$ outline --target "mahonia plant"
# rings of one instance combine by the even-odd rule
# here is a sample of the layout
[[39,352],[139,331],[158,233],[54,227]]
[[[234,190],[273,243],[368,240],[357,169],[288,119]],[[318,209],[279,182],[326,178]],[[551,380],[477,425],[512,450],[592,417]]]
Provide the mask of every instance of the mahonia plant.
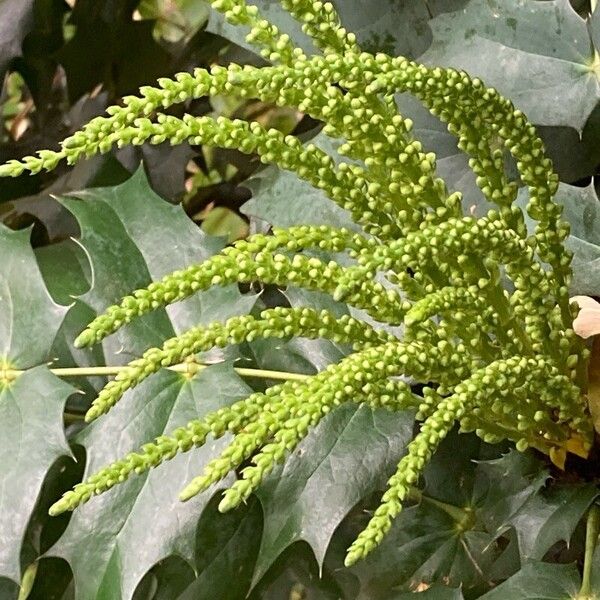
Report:
[[[208,349],[265,338],[324,338],[351,345],[354,352],[312,377],[276,385],[154,440],[87,478],[50,508],[53,515],[75,508],[125,480],[229,432],[235,434],[229,446],[181,491],[181,501],[197,495],[249,461],[238,479],[224,494],[219,507],[224,512],[247,500],[265,477],[333,408],[348,402],[397,411],[414,410],[421,423],[368,525],[349,548],[345,564],[351,565],[379,545],[440,442],[457,423],[464,432],[475,431],[485,442],[514,441],[520,451],[532,446],[562,464],[568,451],[586,456],[592,444],[592,428],[584,396],[588,352],[571,327],[578,309],[568,301],[571,254],[563,247],[570,228],[561,219],[561,207],[552,200],[559,182],[533,126],[513,104],[480,81],[454,69],[431,68],[404,58],[362,52],[354,35],[342,27],[332,3],[309,0],[280,0],[314,42],[318,52],[309,57],[243,0],[214,0],[213,5],[230,23],[251,28],[247,39],[257,45],[269,66],[217,66],[158,80],[159,87],[142,87],[139,96],[128,96],[63,142],[58,152],[46,150],[0,167],[2,177],[51,170],[63,159],[70,164],[118,146],[185,142],[236,149],[299,175],[349,212],[362,233],[325,226],[299,226],[251,236],[204,261],[133,292],[95,319],[76,340],[77,347],[95,344],[135,318],[214,286],[258,282],[280,286],[292,285],[329,294],[368,316],[368,321],[306,307],[276,308],[191,329],[136,359],[100,392],[85,417],[89,422],[108,412],[128,390],[158,371]],[[175,104],[217,93],[293,107],[323,123],[324,134],[342,140],[336,156],[255,122],[185,115],[181,119],[163,112]],[[413,93],[457,138],[491,210],[480,218],[463,209],[461,193],[451,192],[436,174],[436,157],[411,135],[412,122],[398,113],[394,94]],[[519,185],[508,177],[505,161],[512,155],[522,184],[529,190],[528,216],[537,224],[529,231],[522,210],[514,203]],[[345,259],[327,261],[314,256],[317,249]],[[390,326],[403,326],[402,338],[395,337]],[[421,383],[418,395],[409,382]]]

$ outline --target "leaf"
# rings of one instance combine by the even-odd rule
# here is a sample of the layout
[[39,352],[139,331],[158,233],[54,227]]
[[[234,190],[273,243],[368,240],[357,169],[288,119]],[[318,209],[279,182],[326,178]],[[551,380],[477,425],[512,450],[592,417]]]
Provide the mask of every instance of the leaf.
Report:
[[564,541],[568,543],[577,525],[598,493],[597,489],[594,485],[578,484],[565,485],[558,483],[544,487],[548,475],[542,464],[530,454],[520,454],[514,450],[499,459],[481,463],[478,470],[487,480],[480,488],[485,491],[485,499],[481,506],[481,517],[487,524],[488,530],[499,536],[509,527],[513,527],[517,535],[521,560],[542,559],[548,550],[558,541]]
[[[129,180],[120,186],[83,190],[72,195],[85,202],[66,197],[62,201],[77,218],[82,230],[82,243],[92,258],[94,281],[92,289],[81,298],[96,311],[103,311],[109,303],[178,269],[204,260],[224,247],[225,240],[204,234],[185,214],[180,207],[167,204],[150,187],[144,171],[141,167]],[[168,307],[167,312],[178,332],[198,324],[249,312],[255,301],[253,295],[242,296],[235,285],[210,290]],[[126,331],[117,332],[118,347],[124,346],[124,351],[137,356],[145,349],[144,344],[135,342],[150,334],[145,343],[161,344],[165,337],[173,334],[173,327],[167,322],[165,311],[156,311],[129,324]]]
[[[464,10],[438,16],[430,22],[433,33],[433,44],[419,59],[427,64],[465,69],[472,77],[480,77],[489,86],[493,86],[524,112],[533,123],[543,125],[568,126],[580,132],[600,97],[600,88],[594,64],[595,57],[586,22],[572,8],[567,0],[537,1],[523,2],[519,0],[471,0]],[[591,22],[593,27],[599,18],[597,10]]]
[[[51,350],[52,367],[99,366],[106,364],[101,345],[88,348],[75,348],[73,341],[79,333],[97,314],[76,296],[83,294],[89,290],[92,277],[89,263],[83,248],[71,239],[60,243],[37,248],[35,254],[44,280],[54,299],[62,304],[70,306],[56,337]],[[77,407],[80,413],[87,410],[92,399],[107,380],[103,377],[76,377],[69,380],[71,384],[85,393],[86,397],[79,395],[70,398],[69,408]]]
[[[116,599],[130,599],[142,576],[156,563],[167,556],[176,555],[193,564],[196,524],[215,490],[209,490],[188,503],[181,503],[177,498],[177,489],[200,472],[204,464],[224,448],[227,439],[217,441],[209,441],[204,447],[179,456],[144,476],[134,478],[77,510],[74,514],[65,533],[47,555],[65,558],[73,569],[77,599],[107,598]],[[88,454],[86,476],[158,435],[169,432],[193,419],[247,396],[252,391],[232,371],[230,365],[214,365],[187,382],[180,374],[164,372],[148,380],[130,393],[107,415],[84,430],[75,440],[86,447]],[[212,554],[212,549],[206,548],[205,552]]]
[[548,490],[531,498],[528,502],[509,523],[515,528],[519,541],[519,546],[522,560],[536,559],[541,560],[546,553],[556,542],[563,541],[568,544],[576,527],[599,492],[595,485],[575,485],[554,486]]
[[574,564],[565,565],[533,562],[525,565],[521,570],[495,589],[481,596],[481,600],[504,600],[511,598],[522,600],[567,600],[577,597],[579,589],[579,574]]
[[326,417],[307,437],[281,468],[272,473],[257,491],[264,513],[264,531],[254,577],[256,583],[282,551],[296,541],[303,540],[310,544],[321,566],[330,540],[336,528],[353,506],[369,493],[381,486],[394,469],[412,435],[413,415],[409,412],[393,414],[382,410],[373,411],[366,407],[342,406]]
[[195,566],[200,575],[178,598],[178,600],[243,600],[249,592],[254,565],[260,544],[260,532],[262,528],[262,513],[258,501],[251,501],[249,506],[223,515],[217,512],[218,498],[205,511],[199,525],[198,536],[196,541],[199,558]]
[[27,371],[8,386],[0,386],[0,436],[2,440],[0,447],[0,537],[0,577],[6,577],[20,583],[21,575],[20,554],[25,531],[39,495],[46,473],[57,458],[71,453],[64,437],[62,416],[66,398],[75,391],[72,387],[51,374],[45,367],[41,366]]
[[[431,39],[431,33],[427,25],[429,14],[426,4],[417,0],[406,0],[402,2],[386,2],[366,3],[359,0],[335,0],[334,4],[339,12],[342,24],[347,30],[355,33],[364,50],[371,52],[386,52],[390,54],[416,57],[428,47]],[[278,26],[282,33],[289,34],[294,44],[300,47],[309,55],[314,54],[316,50],[310,39],[302,33],[300,26],[293,18],[282,9],[277,0],[255,0],[254,4],[258,6],[264,18]],[[232,26],[225,22],[222,15],[213,10],[208,23],[208,31],[218,34],[249,50],[256,51],[255,47],[246,42],[247,29]]]
[[[526,502],[537,493],[546,478],[542,464],[531,456],[513,451],[499,459],[484,460],[497,455],[501,450],[482,443],[473,435],[458,434],[454,432],[442,444],[425,470],[423,495],[419,504],[407,507],[399,515],[379,548],[348,572],[357,579],[356,600],[380,600],[391,598],[391,590],[404,591],[419,589],[426,585],[460,586],[469,597],[477,590],[486,589],[496,581],[499,573],[513,574],[520,566],[518,555],[496,541],[500,531],[506,531],[505,521],[519,514]],[[367,516],[359,515],[342,528],[347,539],[336,542],[336,548],[347,544],[366,523]],[[343,557],[337,552],[332,552],[326,563],[330,570],[336,569]],[[537,531],[522,532],[522,536],[535,537]]]
[[62,415],[65,401],[75,390],[51,374],[42,364],[48,360],[51,348],[68,308],[56,304],[48,293],[29,243],[29,231],[12,232],[0,224],[0,255],[3,259],[0,268],[0,370],[7,368],[28,369],[13,382],[0,375],[0,453],[0,576],[21,582],[21,553],[25,532],[39,495],[46,474],[57,458],[71,453],[64,437]]
[[[286,227],[298,225],[330,225],[360,231],[360,227],[353,222],[349,213],[332,202],[323,192],[302,180],[294,173],[280,170],[275,167],[267,167],[244,184],[252,190],[253,198],[243,205],[242,212],[249,216],[258,218],[278,227]],[[331,155],[335,155],[336,144],[330,137],[320,134],[311,140],[314,144]]]
[[21,56],[23,40],[33,26],[33,14],[34,0],[0,0],[0,82],[4,79],[5,73],[11,61],[15,58]]
[[0,224],[0,255],[3,259],[0,274],[0,303],[3,307],[0,313],[0,361],[7,361],[11,368],[25,369],[36,366],[48,360],[49,351],[67,311],[66,307],[56,304],[49,295],[41,276],[33,252],[29,244],[29,231],[12,232]]
[[[211,496],[210,491],[187,505],[177,501],[177,490],[223,447],[226,440],[220,440],[172,461],[144,477],[135,478],[77,511],[63,536],[47,555],[64,557],[73,569],[77,599],[104,597],[114,599],[131,597],[138,582],[155,563],[172,554],[180,555],[189,562],[193,562],[196,524]],[[97,311],[103,309],[122,295],[167,273],[207,257],[223,246],[222,241],[203,234],[180,208],[168,204],[151,191],[143,171],[139,170],[130,180],[114,188],[101,188],[77,193],[78,199],[70,198],[61,200],[75,215],[82,230],[82,243],[91,266],[93,286],[79,299]],[[191,380],[171,372],[160,372],[130,392],[108,415],[84,429],[74,440],[87,450],[86,475],[139,447],[156,436],[247,395],[251,390],[233,372],[229,363],[209,368]],[[172,307],[170,311],[158,311],[129,325],[105,344],[106,355],[112,361],[123,360],[193,324],[249,312],[255,301],[254,295],[242,296],[234,285],[218,290],[217,294],[202,294]]]

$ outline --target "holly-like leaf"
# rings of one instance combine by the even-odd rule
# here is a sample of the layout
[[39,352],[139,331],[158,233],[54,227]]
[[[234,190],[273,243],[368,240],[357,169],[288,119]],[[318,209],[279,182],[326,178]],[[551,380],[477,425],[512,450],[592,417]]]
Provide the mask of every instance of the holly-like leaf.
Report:
[[0,82],[4,79],[5,73],[11,61],[16,57],[21,56],[23,40],[33,26],[33,18],[34,0],[0,0]]
[[[225,246],[226,240],[205,234],[188,218],[180,207],[171,205],[162,200],[150,187],[144,171],[141,167],[128,181],[116,187],[88,189],[74,194],[79,201],[72,197],[63,199],[63,203],[75,214],[81,226],[83,246],[92,257],[93,287],[81,299],[97,311],[103,311],[107,305],[132,291],[182,267],[201,262]],[[222,288],[215,288],[166,308],[173,325],[169,324],[164,311],[156,311],[131,323],[127,330],[113,336],[125,353],[139,355],[145,348],[144,343],[160,344],[166,336],[193,326],[249,312],[256,300],[252,295],[242,296],[235,285]]]
[[47,472],[56,459],[71,452],[64,436],[62,415],[66,399],[76,390],[51,374],[46,367],[40,366],[27,371],[7,386],[0,383],[0,434],[2,441],[0,448],[0,536],[0,577],[7,577],[19,583],[21,576],[20,554],[25,531]]
[[[50,293],[56,301],[69,306],[68,312],[54,341],[51,351],[52,367],[94,366],[105,365],[105,360],[101,345],[88,348],[75,348],[73,342],[77,335],[96,315],[90,307],[75,297],[88,292],[92,279],[90,265],[84,250],[74,240],[67,240],[59,243],[37,248],[35,253],[42,275]],[[77,407],[78,412],[84,412],[95,395],[106,382],[105,377],[77,377],[69,380],[71,384],[84,392],[85,396],[78,394],[70,398],[69,408]]]
[[[135,478],[78,510],[74,515],[65,533],[47,555],[65,557],[74,572],[76,598],[130,598],[145,573],[159,560],[174,554],[193,564],[196,524],[211,496],[210,491],[185,505],[177,501],[177,490],[200,471],[203,465],[222,448],[226,440],[220,440],[167,463],[146,476]],[[142,169],[127,182],[114,188],[101,188],[78,193],[78,197],[61,200],[75,215],[83,232],[81,242],[91,266],[92,282],[90,289],[79,300],[99,312],[122,295],[167,273],[206,258],[222,247],[223,241],[203,234],[185,215],[181,208],[166,203],[151,191]],[[133,390],[106,416],[84,429],[74,440],[87,451],[86,475],[156,437],[207,413],[248,395],[250,388],[234,374],[229,363],[209,368],[191,380],[171,372],[161,372]],[[249,312],[255,301],[255,296],[242,296],[234,285],[175,304],[170,311],[158,311],[125,328],[105,344],[107,360],[123,360],[193,324]]]
[[48,360],[52,345],[68,308],[56,304],[48,293],[29,243],[29,231],[12,232],[0,224],[0,307],[0,371],[7,368],[28,369],[14,381],[0,373],[0,436],[3,441],[0,447],[0,575],[19,582],[21,575],[20,555],[24,534],[47,471],[59,456],[70,453],[63,434],[62,415],[65,402],[74,389],[51,374],[43,364]]
[[[524,3],[519,0],[471,0],[464,10],[441,15],[430,22],[433,33],[433,44],[419,59],[427,64],[465,69],[471,76],[477,76],[509,98],[536,124],[568,126],[580,131],[600,98],[596,56],[594,46],[596,39],[591,40],[588,25],[573,9],[568,0],[534,1]],[[592,20],[592,27],[600,18],[597,10]]]
[[598,489],[592,485],[557,485],[531,497],[526,504],[521,507],[517,514],[510,518],[506,523],[514,528],[518,538],[520,555],[523,562],[530,559],[541,560],[546,553],[556,542],[563,541],[568,543],[575,529],[591,504],[598,494]]
[[575,565],[565,565],[533,562],[526,565],[517,573],[495,589],[482,596],[482,600],[504,600],[511,598],[522,600],[567,600],[577,597],[580,583],[580,577]]
[[259,579],[282,551],[296,541],[303,540],[310,544],[320,565],[322,563],[334,531],[354,505],[375,489],[382,486],[395,467],[412,435],[413,416],[410,412],[393,414],[382,410],[373,411],[365,406],[343,406],[326,417],[322,423],[313,430],[288,459],[283,467],[276,470],[257,491],[264,513],[264,530],[255,573],[255,582]]
[[48,360],[49,351],[67,311],[66,307],[56,304],[48,292],[41,276],[32,250],[29,244],[29,231],[12,232],[0,224],[0,254],[2,261],[0,272],[0,302],[2,306],[0,313],[0,361],[13,368],[25,369],[39,365]]
[[[108,598],[129,599],[145,573],[156,563],[167,556],[176,555],[194,565],[195,535],[198,519],[215,491],[211,489],[185,504],[177,499],[177,490],[201,471],[204,464],[222,450],[227,440],[210,441],[202,448],[180,456],[152,471],[149,475],[134,478],[77,510],[73,516],[65,533],[48,554],[66,559],[74,572],[76,599]],[[78,435],[75,441],[86,446],[88,457],[86,471],[88,475],[158,435],[169,432],[193,419],[247,396],[252,391],[232,372],[230,365],[215,365],[188,381],[179,374],[162,373],[148,380],[125,397],[113,411]],[[205,548],[203,552],[212,554],[213,548]]]
[[[482,443],[474,436],[453,433],[443,443],[425,472],[425,484],[422,494],[414,497],[419,503],[404,509],[394,523],[392,529],[381,545],[365,561],[354,566],[347,575],[339,574],[341,582],[346,577],[346,586],[358,600],[372,600],[394,598],[390,590],[413,590],[438,585],[461,587],[472,595],[515,573],[520,567],[518,548],[510,544],[510,536],[504,537],[508,543],[498,543],[498,536],[524,524],[516,519],[527,510],[533,514],[532,498],[536,498],[548,476],[543,464],[532,455],[512,451],[498,459],[500,449]],[[592,499],[579,502],[572,519],[566,503],[577,498],[563,496],[562,501],[539,503],[542,515],[535,524],[540,530],[519,531],[519,541],[543,553],[557,540],[567,538]],[[325,564],[335,572],[341,559],[339,550],[349,542],[364,525],[368,517],[358,514],[339,530],[348,539],[338,539]],[[567,525],[561,524],[556,532],[550,531],[564,515]],[[349,580],[348,575],[354,575],[355,581]]]

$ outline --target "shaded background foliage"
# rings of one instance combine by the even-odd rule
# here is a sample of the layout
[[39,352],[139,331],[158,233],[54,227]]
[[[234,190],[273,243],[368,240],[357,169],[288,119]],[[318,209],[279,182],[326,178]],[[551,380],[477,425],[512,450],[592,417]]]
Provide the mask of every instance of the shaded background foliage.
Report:
[[[51,599],[133,598],[137,600],[205,599],[401,599],[418,590],[424,599],[517,598],[568,598],[578,591],[583,550],[582,517],[597,495],[597,473],[574,461],[561,473],[532,452],[522,455],[503,447],[491,447],[470,436],[450,437],[427,470],[422,498],[401,515],[383,546],[353,569],[342,569],[343,550],[376,505],[377,493],[412,433],[412,416],[343,407],[323,422],[245,508],[219,516],[213,489],[185,507],[174,501],[177,484],[200,467],[222,444],[216,443],[97,500],[71,516],[48,519],[47,507],[87,471],[196,416],[229,403],[269,382],[240,379],[232,365],[313,373],[348,351],[328,341],[262,341],[203,357],[216,364],[189,382],[168,373],[139,389],[104,420],[82,430],[79,417],[104,381],[98,377],[59,381],[41,365],[50,360],[60,366],[120,364],[161,339],[192,324],[281,303],[326,306],[342,315],[349,307],[297,290],[224,289],[146,317],[94,350],[75,350],[71,340],[90,318],[125,292],[209,255],[251,231],[310,222],[352,226],[346,214],[297,178],[234,151],[165,144],[122,149],[51,173],[0,181],[0,291],[10,299],[28,298],[0,319],[0,341],[10,329],[21,349],[1,343],[2,354],[29,371],[0,400],[0,479],[11,484],[0,496],[0,532],[7,531],[0,554],[0,599],[22,598]],[[337,0],[337,6],[348,29],[355,31],[363,47],[468,70],[513,99],[538,127],[562,181],[558,196],[573,227],[569,246],[575,251],[573,292],[600,296],[600,212],[595,179],[600,166],[600,13],[583,0]],[[200,0],[0,0],[0,162],[51,147],[117,100],[161,76],[230,61],[260,64],[239,30],[228,26]],[[437,155],[441,174],[475,211],[484,204],[466,160],[445,128],[410,98],[398,97],[399,106],[414,120],[416,135]],[[252,119],[328,147],[315,122],[293,110],[216,97],[171,108],[174,113],[217,114]],[[264,12],[310,50],[299,29],[273,0],[258,0]],[[469,517],[469,528],[458,529],[456,509]],[[35,348],[30,347],[32,321],[38,325]],[[27,428],[18,424],[25,405]],[[14,459],[15,446],[28,451]]]

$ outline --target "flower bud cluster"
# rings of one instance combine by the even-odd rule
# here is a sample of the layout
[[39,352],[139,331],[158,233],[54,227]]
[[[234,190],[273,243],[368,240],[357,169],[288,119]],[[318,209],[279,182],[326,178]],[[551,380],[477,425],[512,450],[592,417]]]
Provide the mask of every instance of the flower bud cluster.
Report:
[[[350,355],[307,380],[286,382],[215,412],[154,441],[88,478],[54,505],[52,514],[71,509],[130,477],[229,431],[235,435],[229,446],[180,492],[184,500],[204,491],[250,460],[238,481],[226,492],[219,508],[225,511],[245,501],[267,476],[332,409],[347,401],[398,411],[412,409],[422,423],[370,523],[349,550],[347,565],[368,554],[380,543],[442,439],[456,423],[492,444],[509,438],[522,450],[531,447],[549,453],[588,452],[594,435],[584,396],[587,352],[572,330],[575,313],[568,301],[571,254],[563,247],[569,227],[561,221],[561,207],[552,200],[559,182],[535,129],[511,102],[462,71],[423,66],[405,58],[361,52],[354,35],[343,28],[331,3],[311,0],[280,0],[323,54],[308,57],[244,0],[213,0],[213,6],[231,23],[250,27],[249,38],[274,65],[260,67],[232,65],[180,74],[128,97],[63,142],[59,152],[48,151],[0,166],[0,177],[55,168],[63,158],[71,163],[116,146],[184,142],[236,149],[293,172],[347,210],[365,234],[327,227],[294,227],[240,241],[213,257],[137,290],[96,318],[77,339],[77,346],[93,344],[138,317],[214,286],[256,282],[320,291],[365,312],[378,323],[405,326],[402,340],[357,318],[304,308],[281,308],[192,329],[148,351],[101,391],[86,417],[90,420],[106,412],[130,389],[155,372],[208,349],[263,338],[302,336],[326,338],[352,346]],[[342,141],[336,152],[329,155],[317,146],[246,121],[186,115],[180,118],[163,114],[170,105],[217,93],[293,107],[324,123],[324,133]],[[480,219],[464,213],[460,192],[449,191],[436,173],[436,156],[413,137],[412,122],[397,113],[393,95],[409,91],[446,124],[467,156],[477,184],[492,208]],[[528,215],[537,222],[534,233],[528,232],[523,213],[514,203],[519,183],[529,189]],[[508,157],[515,161],[521,182],[511,181],[505,164]],[[426,385],[417,395],[402,377]],[[332,259],[316,258],[315,251],[328,253]]]
[[327,310],[318,311],[308,308],[287,308],[279,307],[263,311],[258,319],[251,315],[232,317],[224,323],[215,322],[209,325],[195,327],[180,335],[166,341],[162,348],[152,348],[146,351],[141,358],[131,361],[126,370],[120,371],[118,375],[102,389],[86,414],[86,421],[92,421],[112,408],[122,397],[126,391],[138,385],[146,378],[160,369],[176,364],[191,356],[213,348],[249,342],[255,339],[305,337],[310,339],[323,338],[329,339],[337,343],[352,344],[356,349],[390,340],[394,337],[384,330],[376,330],[364,322],[347,315],[338,318]]

